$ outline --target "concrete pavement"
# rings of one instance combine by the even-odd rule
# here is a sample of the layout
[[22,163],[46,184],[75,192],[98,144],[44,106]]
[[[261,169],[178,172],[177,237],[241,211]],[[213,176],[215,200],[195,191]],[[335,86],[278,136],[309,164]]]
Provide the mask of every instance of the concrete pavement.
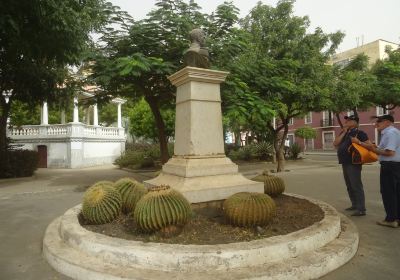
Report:
[[[54,219],[76,204],[80,203],[84,190],[93,183],[100,180],[115,180],[122,177],[131,176],[141,181],[152,177],[154,172],[130,172],[118,169],[112,166],[104,167],[68,170],[39,169],[34,178],[0,180],[0,279],[9,280],[70,279],[55,272],[43,259],[41,255],[41,249],[44,232],[48,224]],[[367,216],[363,217],[351,217],[360,231],[360,247],[356,257],[344,266],[324,277],[323,280],[360,279],[400,279],[400,271],[397,266],[400,259],[400,229],[385,228],[375,225],[376,221],[382,219],[384,214],[379,191],[379,164],[363,166],[363,178],[366,194]],[[336,158],[331,155],[307,155],[307,159],[295,162],[289,162],[285,168],[291,171],[278,174],[285,179],[288,192],[304,195],[327,202],[343,213],[342,209],[347,208],[349,204],[340,168],[336,163]],[[247,176],[252,177],[263,169],[271,169],[275,166],[266,162],[261,164],[245,164],[240,166],[240,171]]]

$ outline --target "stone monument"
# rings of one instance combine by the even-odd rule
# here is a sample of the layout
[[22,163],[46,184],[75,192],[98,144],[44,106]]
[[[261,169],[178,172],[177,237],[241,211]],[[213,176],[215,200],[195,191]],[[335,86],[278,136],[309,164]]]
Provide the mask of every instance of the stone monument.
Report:
[[192,45],[186,53],[184,59],[186,67],[167,78],[177,87],[176,102],[175,138],[174,156],[162,167],[160,175],[154,179],[143,182],[148,186],[157,186],[166,184],[179,191],[192,203],[222,200],[235,193],[244,191],[257,192],[263,192],[263,183],[248,180],[238,172],[238,166],[225,156],[221,108],[220,85],[229,73],[221,71],[207,69],[209,65],[208,51],[204,48],[205,37],[202,30],[196,29],[191,32]]

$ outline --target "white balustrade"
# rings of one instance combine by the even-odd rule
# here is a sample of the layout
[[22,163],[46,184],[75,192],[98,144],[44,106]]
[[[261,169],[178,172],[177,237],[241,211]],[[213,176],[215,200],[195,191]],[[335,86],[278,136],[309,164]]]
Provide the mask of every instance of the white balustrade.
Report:
[[41,138],[45,137],[50,139],[54,137],[57,138],[58,136],[71,137],[85,137],[108,138],[106,139],[125,137],[125,135],[122,129],[115,127],[100,127],[96,126],[70,123],[68,124],[46,125],[34,125],[24,126],[16,128],[10,128],[8,131],[8,136],[15,139],[27,139],[32,135],[32,139],[37,138]]
[[84,135],[87,136],[95,136],[96,134],[96,128],[91,126],[86,126],[84,129]]
[[100,131],[100,136],[118,136],[119,134],[119,132],[118,128],[110,127],[102,127]]

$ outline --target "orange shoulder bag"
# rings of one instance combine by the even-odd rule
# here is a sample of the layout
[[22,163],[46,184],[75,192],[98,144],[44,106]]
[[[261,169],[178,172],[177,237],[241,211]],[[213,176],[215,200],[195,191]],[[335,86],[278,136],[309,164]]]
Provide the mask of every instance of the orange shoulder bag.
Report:
[[[372,151],[369,150],[356,143],[351,143],[353,144],[349,146],[348,150],[351,154],[352,158],[352,163],[355,164],[363,164],[370,163],[374,162],[378,160],[378,158],[377,154]],[[356,136],[357,138],[358,134],[358,132]]]

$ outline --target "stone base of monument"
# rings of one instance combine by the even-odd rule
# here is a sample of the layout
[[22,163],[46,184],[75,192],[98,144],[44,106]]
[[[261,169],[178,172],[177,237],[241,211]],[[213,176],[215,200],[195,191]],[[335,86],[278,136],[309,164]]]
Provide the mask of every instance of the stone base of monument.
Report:
[[145,185],[150,186],[168,185],[179,191],[192,203],[206,202],[225,199],[231,195],[240,192],[255,192],[264,193],[264,188],[263,183],[252,181],[246,178],[238,172],[238,166],[229,159],[223,155],[218,157],[184,157],[174,156],[163,166],[162,171],[158,177],[144,182]]
[[356,228],[350,220],[344,216],[338,214],[334,208],[322,202],[310,200],[321,208],[325,214],[324,219],[309,227],[289,234],[245,242],[211,245],[191,245],[167,244],[125,240],[106,236],[86,230],[78,223],[78,217],[81,207],[77,206],[69,210],[50,224],[46,231],[43,246],[43,254],[52,267],[61,273],[74,279],[91,280],[105,279],[120,280],[138,279],[143,280],[150,279],[154,280],[185,279],[201,280],[220,279],[314,279],[324,275],[343,265],[351,259],[357,251],[359,238]]

